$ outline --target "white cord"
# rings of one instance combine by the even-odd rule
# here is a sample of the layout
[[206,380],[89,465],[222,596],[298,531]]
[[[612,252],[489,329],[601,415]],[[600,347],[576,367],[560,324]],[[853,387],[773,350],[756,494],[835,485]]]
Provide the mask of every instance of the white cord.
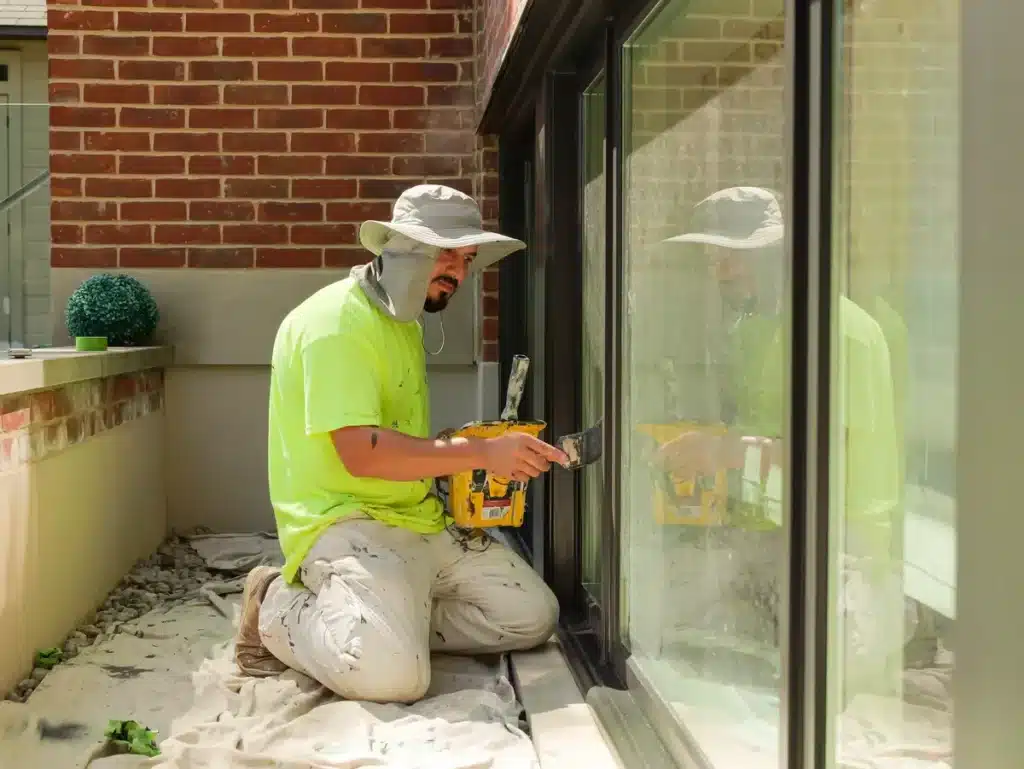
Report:
[[[441,335],[441,341],[440,345],[436,351],[431,351],[426,347],[425,332],[424,334],[423,346],[428,355],[433,356],[439,355],[444,348],[446,340],[443,319],[443,313],[438,313]],[[421,325],[422,329],[425,331],[425,318]]]

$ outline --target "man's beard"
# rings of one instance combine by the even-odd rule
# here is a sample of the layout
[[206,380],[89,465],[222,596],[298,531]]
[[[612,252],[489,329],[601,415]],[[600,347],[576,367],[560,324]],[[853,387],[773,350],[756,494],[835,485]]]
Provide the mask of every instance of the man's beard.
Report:
[[434,298],[428,295],[424,302],[423,308],[425,312],[431,314],[440,312],[444,310],[457,289],[458,285],[456,282],[445,279],[438,279],[434,281],[444,286],[448,290],[444,293],[441,293],[438,297]]

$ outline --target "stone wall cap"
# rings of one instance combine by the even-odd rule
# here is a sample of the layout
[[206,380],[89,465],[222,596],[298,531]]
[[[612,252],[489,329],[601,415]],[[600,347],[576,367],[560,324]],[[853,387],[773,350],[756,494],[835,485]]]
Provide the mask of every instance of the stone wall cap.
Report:
[[173,349],[168,346],[154,347],[112,348],[102,352],[80,352],[71,347],[33,349],[31,357],[20,359],[0,357],[0,396],[54,388],[70,383],[149,369],[166,367],[173,361]]

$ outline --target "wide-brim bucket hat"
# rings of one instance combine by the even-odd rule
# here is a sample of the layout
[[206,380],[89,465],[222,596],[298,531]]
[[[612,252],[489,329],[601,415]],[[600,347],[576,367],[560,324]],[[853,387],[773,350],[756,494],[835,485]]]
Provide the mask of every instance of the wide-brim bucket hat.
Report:
[[720,190],[707,197],[696,205],[686,233],[666,239],[665,243],[699,243],[739,250],[747,250],[763,248],[781,243],[784,238],[784,221],[779,200],[773,192],[759,187],[740,186]]
[[527,247],[523,241],[483,229],[481,212],[473,198],[458,190],[443,185],[425,184],[407,189],[395,202],[391,221],[366,220],[360,227],[360,241],[364,248],[379,256],[393,233],[398,233],[424,244],[444,249],[450,249],[477,246],[477,255],[473,262],[473,269],[485,269],[506,256]]

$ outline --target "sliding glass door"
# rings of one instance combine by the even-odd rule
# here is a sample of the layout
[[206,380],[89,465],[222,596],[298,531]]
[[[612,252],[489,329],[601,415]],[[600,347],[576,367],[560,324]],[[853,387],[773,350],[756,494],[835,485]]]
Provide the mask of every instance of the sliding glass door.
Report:
[[831,767],[872,766],[883,759],[896,765],[949,766],[953,760],[953,636],[956,614],[957,493],[957,378],[959,307],[960,1],[944,0],[924,6],[908,3],[839,4],[833,212],[832,378],[830,542],[829,725]]
[[784,622],[781,588],[786,582],[788,519],[783,508],[787,435],[790,320],[784,191],[788,181],[783,2],[722,3],[711,0],[670,0],[659,5],[627,39],[622,52],[622,234],[624,310],[622,366],[622,560],[631,672],[692,739],[693,748],[713,766],[774,769],[780,765],[782,690],[780,629]]
[[564,504],[547,506],[545,530],[563,601],[563,641],[581,682],[627,689],[604,697],[628,753],[650,731],[671,765],[753,769],[940,769],[1009,766],[1022,754],[1019,707],[1019,520],[1014,469],[1020,458],[1018,387],[1024,365],[1011,340],[1021,314],[1013,298],[1020,266],[1016,218],[1021,113],[1014,100],[1013,35],[1023,17],[1018,5],[834,0],[622,0],[566,27],[565,58],[549,63],[538,121],[537,207],[548,270],[529,290],[545,293],[546,415],[564,432],[603,423],[605,460],[571,476],[555,470],[546,480]]

